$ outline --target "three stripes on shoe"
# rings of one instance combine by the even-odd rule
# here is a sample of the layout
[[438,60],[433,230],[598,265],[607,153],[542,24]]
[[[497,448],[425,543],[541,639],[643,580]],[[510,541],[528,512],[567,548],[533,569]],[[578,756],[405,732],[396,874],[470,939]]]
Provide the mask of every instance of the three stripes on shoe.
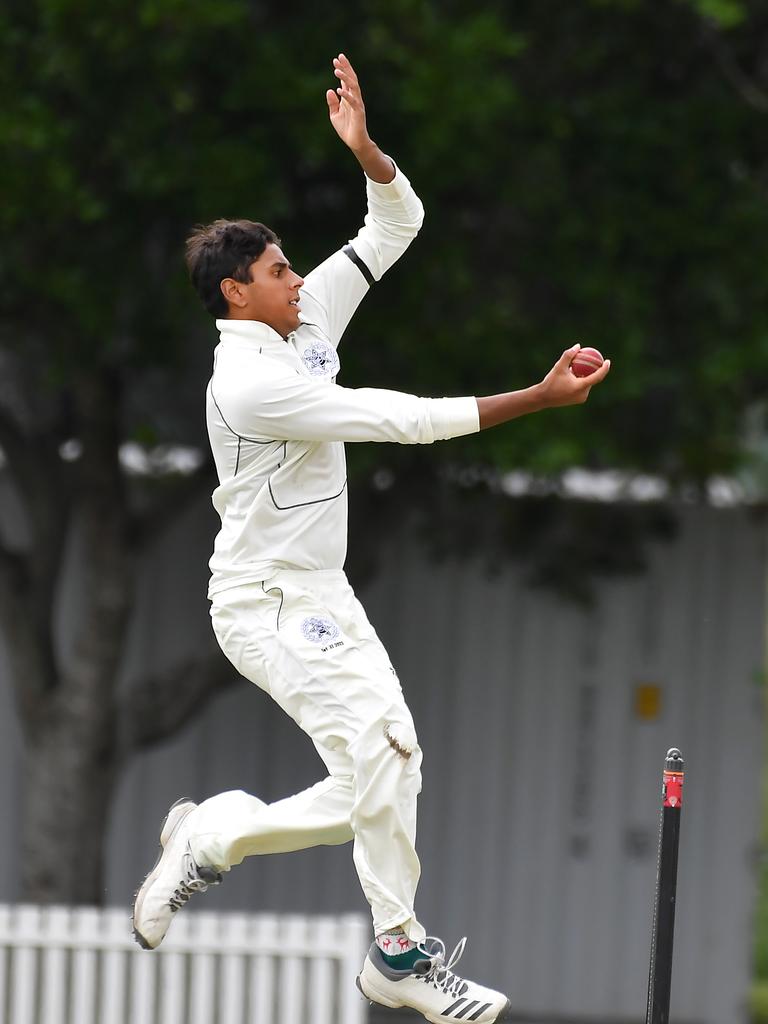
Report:
[[[469,1000],[465,997],[461,997],[445,1009],[441,1011],[441,1016],[452,1016],[456,1019],[463,1019],[469,1021],[475,1020],[490,1008],[491,1002],[486,1002],[478,1007],[479,1000]],[[469,1005],[462,1006],[465,1002]]]

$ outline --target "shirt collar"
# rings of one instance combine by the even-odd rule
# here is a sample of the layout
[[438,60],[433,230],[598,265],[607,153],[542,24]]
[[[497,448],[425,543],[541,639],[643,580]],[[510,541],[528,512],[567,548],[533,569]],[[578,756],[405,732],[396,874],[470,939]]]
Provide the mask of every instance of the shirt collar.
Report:
[[259,321],[223,318],[216,320],[216,325],[220,332],[221,341],[235,342],[259,349],[268,347],[272,349],[278,348],[284,350],[286,346],[285,340],[271,326]]

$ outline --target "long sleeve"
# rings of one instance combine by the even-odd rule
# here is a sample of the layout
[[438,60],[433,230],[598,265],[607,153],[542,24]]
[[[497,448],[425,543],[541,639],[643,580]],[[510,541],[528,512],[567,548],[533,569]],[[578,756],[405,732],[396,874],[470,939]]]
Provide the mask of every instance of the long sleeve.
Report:
[[366,441],[422,444],[475,432],[480,428],[477,404],[474,398],[423,398],[396,391],[369,388],[351,389],[299,376],[265,375],[242,384],[233,383],[224,394],[214,396],[223,418],[232,431],[245,439],[362,442]]
[[302,318],[319,326],[333,345],[337,346],[355,310],[373,282],[378,281],[405,251],[416,236],[424,220],[424,208],[406,176],[398,168],[391,183],[381,184],[366,178],[367,211],[363,225],[353,239],[307,275],[301,291]]
[[378,183],[366,178],[368,209],[364,225],[350,243],[358,256],[367,267],[374,279],[378,281],[405,251],[417,234],[424,220],[424,207],[405,175],[397,168],[394,179],[386,184]]

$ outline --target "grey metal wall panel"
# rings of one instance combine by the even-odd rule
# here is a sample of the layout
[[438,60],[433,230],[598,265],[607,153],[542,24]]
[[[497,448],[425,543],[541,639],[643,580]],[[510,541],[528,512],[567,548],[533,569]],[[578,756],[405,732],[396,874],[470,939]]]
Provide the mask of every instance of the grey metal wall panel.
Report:
[[[419,847],[423,870],[418,909],[427,927],[450,943],[466,933],[471,938],[461,967],[481,980],[507,988],[522,1013],[641,1020],[644,1013],[662,762],[667,746],[680,745],[689,769],[683,818],[673,1011],[676,1021],[740,1024],[748,976],[762,738],[765,545],[762,525],[744,512],[682,508],[683,528],[677,541],[652,548],[648,573],[602,582],[594,607],[581,607],[527,587],[515,564],[489,579],[472,560],[430,564],[411,540],[392,537],[381,575],[359,593],[402,678],[424,750],[424,790],[419,809]],[[154,856],[157,827],[169,803],[182,793],[201,798],[223,789],[244,788],[273,800],[317,781],[324,769],[307,738],[255,687],[242,681],[175,740],[135,760],[120,783],[109,839],[108,902],[125,903]],[[210,509],[201,503],[147,565],[124,684],[150,666],[161,667],[209,640],[204,571],[212,526]],[[249,860],[200,902],[210,909],[329,911],[360,909],[362,900],[348,847]],[[634,711],[635,686],[653,682],[661,688],[662,708],[658,719],[641,720]],[[18,778],[18,744],[0,747],[0,779]],[[5,876],[0,881],[0,899],[18,895]],[[14,785],[0,788],[0,800],[10,800]]]

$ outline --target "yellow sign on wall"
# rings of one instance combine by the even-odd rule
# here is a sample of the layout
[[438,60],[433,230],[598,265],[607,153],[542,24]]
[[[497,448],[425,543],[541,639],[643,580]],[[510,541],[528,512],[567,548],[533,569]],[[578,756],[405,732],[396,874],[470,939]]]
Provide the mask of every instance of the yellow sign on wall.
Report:
[[661,714],[662,704],[661,686],[657,684],[643,683],[636,685],[634,704],[636,717],[645,720],[654,720],[659,718]]

